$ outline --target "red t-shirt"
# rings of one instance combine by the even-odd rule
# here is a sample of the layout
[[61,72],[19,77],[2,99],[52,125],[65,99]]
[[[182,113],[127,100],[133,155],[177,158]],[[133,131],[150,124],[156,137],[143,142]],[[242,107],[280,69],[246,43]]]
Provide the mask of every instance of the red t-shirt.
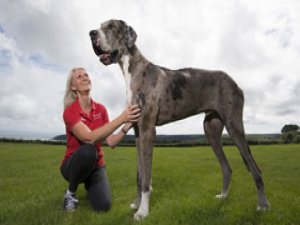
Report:
[[[86,125],[92,130],[94,130],[100,127],[109,122],[108,114],[106,108],[101,104],[97,103],[92,100],[92,109],[89,115],[84,112],[83,111],[80,106],[78,98],[64,110],[63,117],[65,123],[66,129],[67,141],[67,145],[64,158],[62,163],[66,160],[71,157],[74,152],[79,148],[79,146],[83,144],[72,132],[72,128],[79,122],[82,121]],[[97,164],[100,168],[105,165],[104,158],[103,149],[102,151],[101,143],[97,143],[96,146],[98,154],[98,160]]]

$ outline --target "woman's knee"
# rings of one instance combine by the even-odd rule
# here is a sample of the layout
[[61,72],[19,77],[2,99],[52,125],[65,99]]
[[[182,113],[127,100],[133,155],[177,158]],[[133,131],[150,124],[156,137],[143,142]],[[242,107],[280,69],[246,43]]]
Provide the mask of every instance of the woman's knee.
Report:
[[88,192],[88,196],[92,207],[96,212],[106,211],[110,210],[110,209],[112,205],[112,195],[106,173],[105,168],[100,168],[94,172],[91,176],[89,182],[88,182],[86,187]]
[[102,199],[102,201],[97,202],[92,205],[93,210],[97,212],[105,212],[110,210],[112,206],[112,202],[111,199]]
[[[112,197],[110,191],[111,190],[106,190],[100,189],[104,187],[101,187],[97,185],[93,186],[89,189],[88,194],[89,199],[92,209],[97,212],[103,212],[108,211],[111,209],[112,203]],[[97,190],[95,190],[96,188],[97,186]]]

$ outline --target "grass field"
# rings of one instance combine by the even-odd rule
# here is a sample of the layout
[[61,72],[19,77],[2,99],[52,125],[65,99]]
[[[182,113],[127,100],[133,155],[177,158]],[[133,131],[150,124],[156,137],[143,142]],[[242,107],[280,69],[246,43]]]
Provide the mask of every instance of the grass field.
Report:
[[[150,204],[150,214],[141,224],[146,225],[150,224],[161,225],[191,225],[204,224],[229,225],[233,224],[242,225],[258,224],[273,225],[300,225],[300,145],[272,145],[270,146],[252,146],[252,152],[263,172],[268,197],[272,207],[270,211],[263,213],[256,212],[256,193],[254,183],[235,147],[225,147],[225,151],[233,170],[233,176],[228,199],[221,201],[213,198],[221,190],[222,179],[220,169],[216,158],[209,147],[175,148],[155,148],[153,166],[153,192]],[[77,211],[73,213],[62,213],[62,203],[63,193],[67,185],[61,176],[59,170],[59,165],[64,153],[64,146],[29,144],[0,143],[0,225],[7,225],[51,225],[68,225],[72,224],[93,225],[116,225],[139,224],[133,220],[133,212],[128,206],[135,197],[136,191],[136,153],[134,148],[128,147],[120,147],[113,150],[105,148],[105,155],[108,173],[113,194],[113,206],[110,212],[97,214],[91,211],[85,197],[84,187],[80,186],[77,195],[80,201]]]

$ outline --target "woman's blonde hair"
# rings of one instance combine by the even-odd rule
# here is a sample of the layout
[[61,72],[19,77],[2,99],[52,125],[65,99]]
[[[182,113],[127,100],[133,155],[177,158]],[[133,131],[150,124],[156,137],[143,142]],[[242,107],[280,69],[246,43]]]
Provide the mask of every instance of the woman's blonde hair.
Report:
[[68,106],[72,104],[75,100],[77,96],[76,92],[71,89],[72,84],[73,80],[73,75],[76,71],[81,70],[85,70],[85,68],[81,67],[74,67],[69,73],[67,80],[65,93],[63,101],[64,107],[64,109]]

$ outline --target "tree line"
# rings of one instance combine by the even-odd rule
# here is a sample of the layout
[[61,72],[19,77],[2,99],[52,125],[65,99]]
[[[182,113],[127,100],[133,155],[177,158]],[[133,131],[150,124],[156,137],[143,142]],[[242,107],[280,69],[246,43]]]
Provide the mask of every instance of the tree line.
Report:
[[[246,136],[247,140],[250,145],[258,145],[279,144],[300,143],[300,129],[298,125],[290,124],[284,125],[281,130],[281,134],[251,134]],[[154,146],[205,146],[209,145],[205,135],[157,135],[157,136],[154,142]],[[47,144],[66,145],[66,135],[58,135],[49,140],[28,140],[20,139],[4,138],[0,138],[0,142],[30,143]],[[135,139],[134,135],[126,135],[124,139],[120,143],[121,146],[135,146]],[[222,138],[223,145],[232,145],[234,144],[232,140],[229,136],[225,134]]]
[[290,143],[300,143],[300,127],[298,125],[292,124],[288,124],[283,127],[281,131],[281,136],[283,143],[287,144]]

